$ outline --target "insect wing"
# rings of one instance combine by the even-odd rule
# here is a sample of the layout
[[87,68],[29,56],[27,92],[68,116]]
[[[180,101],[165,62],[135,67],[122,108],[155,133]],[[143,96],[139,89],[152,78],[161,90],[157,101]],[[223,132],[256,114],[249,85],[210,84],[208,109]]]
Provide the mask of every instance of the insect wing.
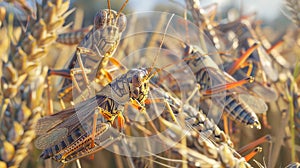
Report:
[[[223,84],[229,84],[237,81],[230,75],[224,71],[223,72],[219,69],[215,69],[209,68],[211,69],[206,69],[208,70],[211,77],[214,81],[218,81],[218,83],[222,85]],[[227,96],[229,94],[243,93],[247,92],[245,88],[241,86],[237,86],[230,89],[227,89],[226,92]],[[225,92],[225,88],[226,89],[224,85],[224,90]]]
[[[271,53],[270,54],[275,61],[282,66],[286,68],[290,68],[291,66],[289,62],[276,50],[271,50]],[[265,49],[269,49],[273,46],[271,44],[266,37],[259,26],[257,26],[255,30],[258,35],[258,37],[262,43]]]
[[[94,99],[90,99],[79,104],[74,108],[68,109],[57,113],[50,116],[45,117],[39,120],[37,125],[36,130],[38,134],[44,134],[38,138],[36,144],[38,149],[43,149],[47,147],[49,147],[65,138],[77,128],[81,125],[91,125],[93,114],[95,108],[95,104],[99,104],[97,103],[95,97]],[[102,100],[100,97],[98,100],[100,103]]]
[[265,101],[268,102],[272,102],[277,100],[278,96],[277,92],[271,87],[268,87],[263,85],[259,83],[255,83],[257,82],[253,83],[253,86],[251,86],[251,91],[255,92],[254,93]]
[[[278,96],[277,91],[273,89],[273,88],[266,85],[256,80],[253,81],[255,82],[246,85],[246,87],[250,92],[251,90],[250,94],[253,94],[261,98],[265,101],[267,102],[271,102],[277,100]],[[241,69],[238,69],[234,75],[235,79],[242,79],[247,77],[248,75]],[[256,73],[252,74],[255,75],[255,74]]]
[[278,72],[277,70],[273,68],[272,64],[272,60],[269,56],[264,49],[265,48],[259,47],[258,48],[258,53],[261,65],[262,65],[262,68],[268,77],[273,81],[277,81],[278,79]]
[[62,129],[58,129],[51,131],[51,133],[43,135],[37,138],[37,139],[34,143],[37,148],[40,149],[45,149],[54,145],[62,140],[67,135],[68,131],[66,128],[60,128]]
[[261,114],[267,111],[268,110],[268,106],[267,105],[264,101],[264,100],[255,96],[253,96],[249,94],[239,94],[238,96],[240,100],[244,101],[255,113],[260,114]]
[[36,123],[35,131],[37,135],[45,134],[67,119],[68,118],[75,114],[75,111],[71,109],[68,109],[54,114],[53,115],[44,117],[38,120],[37,125]]

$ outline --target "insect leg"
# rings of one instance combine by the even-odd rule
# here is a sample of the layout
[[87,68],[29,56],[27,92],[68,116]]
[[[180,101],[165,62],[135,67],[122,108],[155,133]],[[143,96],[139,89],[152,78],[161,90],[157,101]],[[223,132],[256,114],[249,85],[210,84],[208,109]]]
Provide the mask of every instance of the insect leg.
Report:
[[116,66],[118,67],[116,68],[120,68],[118,69],[125,72],[127,69],[125,65],[124,65],[119,61],[115,58],[114,57],[110,57],[109,59],[112,64]]
[[121,131],[122,131],[124,127],[125,119],[123,115],[121,114],[123,113],[119,113],[117,116],[118,125],[118,129]]
[[262,116],[262,122],[264,127],[268,129],[271,129],[273,127],[269,124],[267,116],[267,113],[263,113]]
[[253,70],[253,62],[252,61],[248,61],[248,62],[243,63],[240,68],[243,68],[248,67],[247,73],[246,74],[247,76],[251,76],[251,74]]
[[251,54],[253,51],[259,47],[259,43],[255,43],[248,49],[247,50],[247,51],[233,63],[232,67],[228,70],[228,72],[230,75],[234,74],[247,59]]
[[256,148],[252,150],[249,154],[245,155],[244,157],[247,162],[252,159],[255,155],[262,152],[262,148],[260,147],[256,147]]
[[76,54],[78,62],[79,65],[81,70],[83,70],[81,72],[83,76],[84,81],[86,82],[87,86],[89,85],[89,81],[86,72],[85,74],[85,70],[81,57],[82,52],[83,54],[83,50],[81,48],[77,48]]
[[47,87],[46,91],[47,90],[48,107],[48,114],[46,115],[52,115],[53,113],[53,101],[51,97],[51,91],[52,89],[50,81],[50,77],[48,75],[46,78]]
[[[98,106],[95,110],[93,118],[92,130],[92,134],[90,148],[94,148],[95,146],[95,136],[96,132],[97,120],[99,112],[101,113],[101,110],[103,110],[99,107]],[[94,159],[94,155],[90,155],[90,159]]]
[[250,143],[245,146],[244,146],[236,151],[239,153],[240,153],[240,154],[245,152],[250,149],[255,147],[256,146],[265,142],[271,142],[271,137],[270,135],[266,135]]
[[[66,78],[71,78],[72,82],[73,82],[76,89],[80,92],[81,92],[81,90],[75,77],[75,75],[79,74],[82,73],[80,74],[85,74],[85,77],[88,72],[89,74],[91,70],[83,68],[77,69],[79,68],[74,68],[70,70],[66,69],[59,70],[49,69],[48,71],[48,75],[55,75],[60,76]],[[81,62],[82,64],[82,61]]]
[[171,107],[168,101],[167,100],[155,99],[148,99],[144,102],[147,104],[154,103],[163,103],[167,109],[167,110],[169,113],[172,119],[175,123],[179,125],[179,124]]
[[[105,147],[97,146],[93,147],[95,148],[87,148],[84,150],[89,150],[86,152],[78,152],[79,149],[88,143],[92,142],[93,135],[92,137],[91,133],[90,135],[84,138],[74,142],[70,145],[65,148],[66,149],[61,150],[61,152],[57,153],[55,157],[56,157],[60,158],[57,160],[63,163],[68,163],[75,160],[88,155],[95,153],[96,152],[87,152],[90,151],[97,150],[97,151],[100,150],[99,147],[102,149]],[[102,123],[98,125],[97,124],[94,136],[95,137],[99,136],[102,134],[107,131],[110,126],[111,125],[106,123]],[[76,156],[76,158],[73,158],[75,156],[71,156],[75,154],[80,154],[80,156]],[[70,156],[73,159],[69,160],[71,158],[67,158]]]
[[271,54],[272,50],[273,50],[280,46],[284,43],[284,41],[282,38],[281,40],[275,43],[274,45],[269,48],[268,48],[266,52],[269,54]]
[[224,130],[225,134],[229,135],[229,122],[228,124],[229,121],[227,116],[225,115],[223,115],[223,120]]
[[77,159],[76,162],[77,168],[81,168],[81,164],[79,159]]
[[134,107],[142,112],[146,112],[146,110],[144,106],[139,102],[135,99],[130,98],[131,105],[133,105],[133,107]]
[[253,83],[254,81],[254,77],[251,76],[249,77],[239,81],[237,81],[216,86],[213,86],[215,87],[209,89],[203,90],[202,94],[205,96],[208,95],[210,95],[224,91],[235,88],[236,87],[241,86],[248,83]]

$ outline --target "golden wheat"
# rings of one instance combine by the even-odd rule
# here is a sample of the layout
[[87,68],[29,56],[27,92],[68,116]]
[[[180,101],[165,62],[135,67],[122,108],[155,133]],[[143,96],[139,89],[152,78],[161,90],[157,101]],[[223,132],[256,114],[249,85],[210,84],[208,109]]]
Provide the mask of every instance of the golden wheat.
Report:
[[300,2],[297,0],[286,0],[286,6],[289,11],[291,14],[290,18],[299,28],[300,26],[300,14],[299,16],[300,8]]
[[5,167],[19,167],[23,159],[27,156],[30,145],[35,135],[34,129],[37,121],[45,110],[45,101],[43,101],[44,87],[48,69],[47,67],[41,64],[41,59],[48,53],[48,48],[56,39],[57,30],[61,28],[68,13],[66,13],[69,7],[69,1],[55,0],[51,0],[42,6],[42,16],[31,25],[28,30],[19,41],[19,44],[15,52],[10,53],[8,62],[3,64],[2,69],[3,75],[1,83],[3,100],[2,109],[2,114],[3,119],[1,122],[2,139],[5,139],[1,145],[0,149],[1,153],[0,163]]

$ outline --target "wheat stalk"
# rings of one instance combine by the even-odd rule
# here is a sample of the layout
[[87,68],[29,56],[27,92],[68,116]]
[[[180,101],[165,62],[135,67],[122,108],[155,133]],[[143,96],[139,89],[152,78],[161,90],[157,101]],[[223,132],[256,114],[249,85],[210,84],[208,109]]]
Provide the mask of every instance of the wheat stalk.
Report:
[[51,0],[41,7],[42,16],[32,24],[29,29],[20,41],[15,53],[11,52],[9,56],[9,61],[3,64],[2,70],[3,74],[1,82],[2,90],[2,99],[1,128],[1,140],[2,142],[0,148],[0,167],[19,167],[22,161],[28,154],[29,146],[34,138],[35,136],[34,128],[36,123],[44,109],[44,104],[43,97],[45,78],[47,75],[48,68],[41,64],[40,60],[47,55],[49,45],[55,41],[57,36],[56,34],[57,30],[61,28],[64,23],[66,16],[70,13],[66,13],[69,7],[69,1],[57,0]]
[[[207,138],[202,133],[192,130],[186,130],[172,122],[163,119],[161,120],[169,129],[165,136],[160,136],[160,137],[166,145],[169,144],[174,144],[174,146],[170,148],[170,150],[164,152],[164,156],[156,155],[153,153],[149,152],[155,159],[145,157],[141,158],[133,158],[135,164],[141,167],[148,165],[150,165],[150,162],[153,162],[156,166],[159,165],[163,167],[173,167],[172,165],[176,165],[175,167],[179,167],[186,163],[187,163],[189,167],[199,167],[200,165],[204,167],[253,167],[232,148],[225,143],[221,143],[217,144],[214,141]],[[176,143],[174,137],[182,137],[184,136],[186,140],[186,145],[180,143]],[[187,160],[182,159],[186,156]],[[167,166],[165,162],[165,161],[167,161]]]
[[300,2],[297,0],[286,0],[286,6],[290,13],[291,13],[290,18],[299,28],[300,26]]

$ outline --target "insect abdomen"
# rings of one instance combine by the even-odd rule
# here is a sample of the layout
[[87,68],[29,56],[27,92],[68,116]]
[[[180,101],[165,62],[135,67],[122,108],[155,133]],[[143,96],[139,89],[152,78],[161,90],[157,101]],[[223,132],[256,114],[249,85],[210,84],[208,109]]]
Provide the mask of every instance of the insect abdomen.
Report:
[[229,116],[232,120],[236,121],[236,120],[241,122],[247,125],[252,125],[258,127],[256,126],[260,125],[257,117],[255,113],[245,104],[236,99],[233,95],[226,95],[223,103],[222,99],[219,99],[224,106],[224,110]]
[[85,37],[88,32],[93,28],[93,26],[90,26],[83,28],[79,30],[71,32],[60,34],[58,37],[57,42],[64,44],[69,45],[79,44]]
[[41,153],[40,157],[44,159],[46,159],[52,157],[56,154],[60,152],[60,151],[64,149],[71,144],[76,140],[82,136],[82,135],[86,134],[85,130],[82,127],[78,127],[78,128],[65,138],[60,142],[59,143],[52,146],[46,149]]

